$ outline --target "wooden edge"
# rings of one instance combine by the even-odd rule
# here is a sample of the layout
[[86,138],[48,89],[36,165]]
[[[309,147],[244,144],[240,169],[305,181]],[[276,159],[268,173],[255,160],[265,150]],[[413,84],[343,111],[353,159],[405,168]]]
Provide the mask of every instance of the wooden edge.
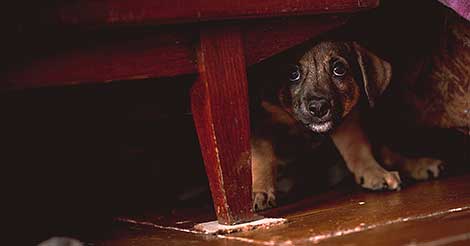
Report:
[[[8,71],[0,76],[0,89],[4,90],[15,89],[84,84],[91,83],[105,83],[113,81],[165,77],[187,74],[197,73],[197,65],[194,47],[197,39],[197,31],[194,26],[187,30],[183,27],[176,29],[166,29],[161,32],[149,33],[142,37],[104,40],[104,41],[87,38],[86,42],[81,43],[76,41],[74,45],[62,50],[54,49],[55,42],[50,44],[51,50],[40,57],[25,53],[21,64],[14,64],[8,67]],[[259,62],[271,56],[294,46],[345,23],[347,16],[308,16],[244,22],[240,24],[244,32],[244,44],[247,64],[251,65]]]
[[128,25],[155,25],[209,21],[261,18],[308,15],[347,13],[351,13],[374,8],[379,5],[379,0],[324,0],[320,1],[298,0],[220,0],[216,1],[200,0],[185,1],[171,0],[115,0],[101,1],[80,0],[65,2],[61,1],[57,4],[39,12],[37,17],[34,15],[29,18],[35,18],[46,28],[79,26],[83,28],[98,28]]

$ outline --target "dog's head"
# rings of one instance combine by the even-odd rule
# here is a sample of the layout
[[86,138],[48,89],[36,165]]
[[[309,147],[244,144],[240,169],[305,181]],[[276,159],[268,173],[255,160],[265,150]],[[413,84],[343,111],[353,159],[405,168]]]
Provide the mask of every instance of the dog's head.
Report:
[[355,43],[323,41],[317,44],[303,55],[295,65],[290,65],[285,79],[289,83],[281,90],[280,99],[283,107],[305,126],[315,132],[324,133],[334,128],[351,110],[358,102],[361,95],[365,93],[370,105],[373,106],[376,99],[385,89],[390,82],[391,74],[391,65]]

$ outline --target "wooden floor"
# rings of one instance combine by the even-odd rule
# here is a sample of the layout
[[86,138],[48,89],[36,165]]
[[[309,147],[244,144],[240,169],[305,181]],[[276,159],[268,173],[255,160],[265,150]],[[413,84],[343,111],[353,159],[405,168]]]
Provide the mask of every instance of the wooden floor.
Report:
[[267,217],[282,217],[288,220],[287,224],[246,232],[241,232],[224,235],[205,235],[193,231],[192,226],[196,223],[214,219],[212,213],[205,213],[203,209],[196,208],[183,210],[172,210],[170,215],[150,214],[117,218],[113,225],[113,233],[101,238],[88,241],[91,245],[136,245],[140,246],[159,245],[303,245],[311,244],[330,245],[470,245],[470,173],[431,181],[412,184],[397,192],[369,192],[359,189],[339,188],[331,192],[313,197],[263,213]]

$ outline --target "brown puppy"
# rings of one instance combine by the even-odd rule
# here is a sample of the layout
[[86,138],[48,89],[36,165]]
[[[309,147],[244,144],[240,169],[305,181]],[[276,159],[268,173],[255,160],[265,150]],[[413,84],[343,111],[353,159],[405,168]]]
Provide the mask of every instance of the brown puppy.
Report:
[[[391,68],[389,64],[355,43],[323,41],[315,45],[300,57],[296,65],[292,66],[279,90],[278,101],[269,103],[265,101],[262,106],[270,113],[272,122],[287,125],[290,132],[295,135],[310,136],[310,140],[315,140],[316,135],[329,134],[346,162],[348,168],[354,175],[357,182],[366,188],[376,190],[383,189],[398,190],[401,182],[398,173],[385,171],[373,157],[370,144],[359,123],[359,113],[358,104],[362,95],[366,96],[368,102],[372,107],[376,99],[385,89],[389,83],[391,76]],[[276,193],[275,189],[276,169],[279,162],[273,146],[275,142],[271,136],[276,134],[255,135],[252,140],[252,159],[254,206],[254,210],[261,210],[275,205]]]
[[[459,16],[451,10],[448,10],[443,13],[443,26],[440,33],[440,39],[438,43],[438,47],[431,51],[429,57],[420,57],[420,61],[408,67],[408,71],[401,72],[398,77],[402,86],[403,97],[406,101],[413,109],[415,117],[413,119],[417,124],[429,127],[450,128],[458,130],[470,136],[470,22]],[[413,70],[415,73],[408,73]]]
[[[435,16],[442,21],[442,26],[435,27],[439,30],[436,36],[429,39],[438,41],[432,48],[420,55],[415,55],[412,59],[406,57],[396,61],[398,69],[394,76],[396,89],[391,100],[399,98],[401,103],[393,102],[389,104],[398,106],[388,110],[393,115],[397,112],[406,111],[406,125],[410,125],[417,129],[424,128],[442,128],[451,129],[462,132],[464,136],[470,137],[470,22],[459,16],[454,12],[443,7],[441,16]],[[410,158],[384,147],[381,152],[383,164],[396,167],[405,175],[418,180],[422,180],[439,177],[443,168],[443,162],[437,159],[429,158]],[[385,119],[396,126],[402,123],[392,118]],[[400,139],[406,141],[409,136],[399,134]],[[403,60],[412,61],[407,63]]]

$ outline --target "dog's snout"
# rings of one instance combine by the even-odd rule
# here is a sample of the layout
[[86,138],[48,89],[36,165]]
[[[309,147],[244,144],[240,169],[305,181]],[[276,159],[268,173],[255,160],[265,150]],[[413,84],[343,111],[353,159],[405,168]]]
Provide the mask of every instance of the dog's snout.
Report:
[[320,119],[321,119],[329,115],[331,106],[328,100],[321,98],[319,99],[315,99],[309,102],[308,107],[308,109],[311,115]]

